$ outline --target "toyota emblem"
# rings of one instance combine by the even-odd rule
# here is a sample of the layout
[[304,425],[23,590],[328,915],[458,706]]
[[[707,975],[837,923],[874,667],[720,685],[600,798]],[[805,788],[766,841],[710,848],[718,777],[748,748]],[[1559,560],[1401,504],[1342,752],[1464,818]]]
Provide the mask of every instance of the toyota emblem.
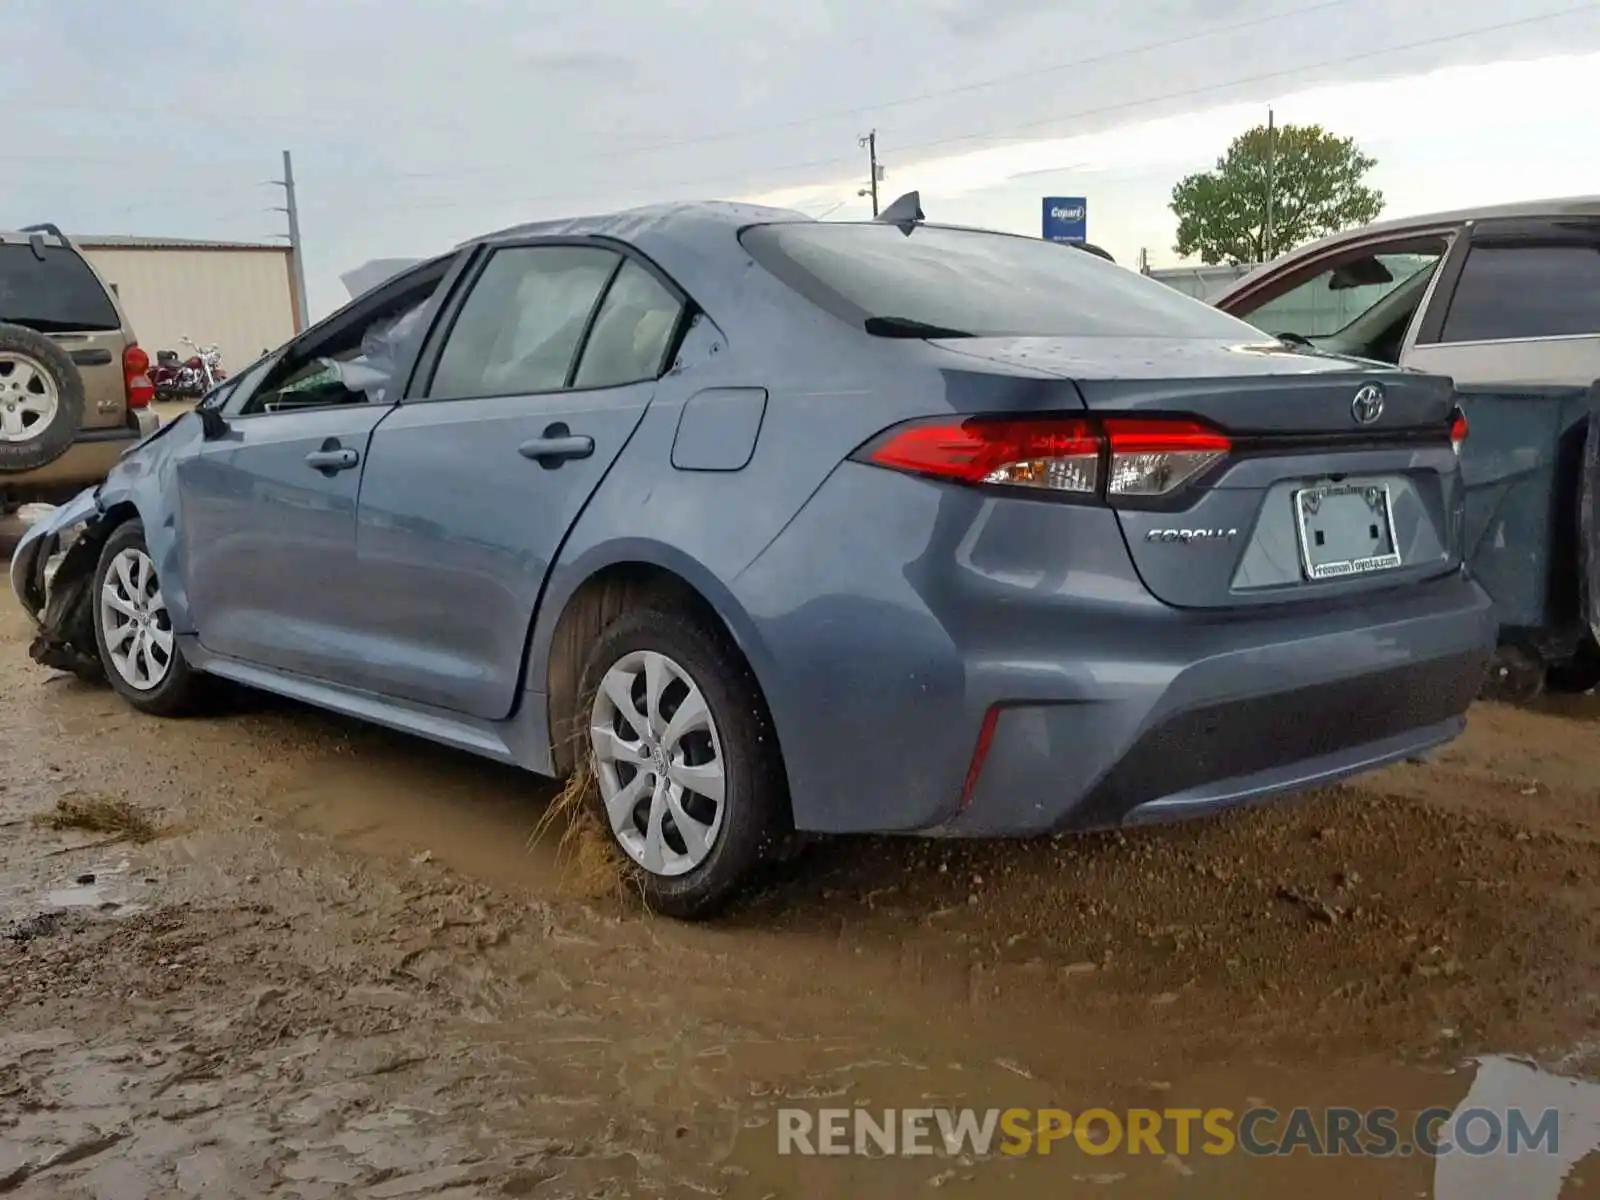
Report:
[[1352,401],[1351,410],[1354,420],[1361,425],[1370,425],[1378,421],[1384,412],[1385,402],[1385,392],[1379,384],[1366,384],[1357,391]]

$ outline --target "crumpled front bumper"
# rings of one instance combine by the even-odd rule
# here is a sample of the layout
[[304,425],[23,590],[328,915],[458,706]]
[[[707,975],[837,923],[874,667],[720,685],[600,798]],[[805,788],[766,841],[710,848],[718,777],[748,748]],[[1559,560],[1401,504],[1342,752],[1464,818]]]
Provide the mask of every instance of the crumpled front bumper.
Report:
[[30,656],[41,664],[81,674],[98,672],[99,657],[94,635],[90,591],[103,538],[93,536],[102,515],[98,500],[98,487],[91,487],[31,525],[13,551],[9,574],[12,591],[39,630],[30,649]]

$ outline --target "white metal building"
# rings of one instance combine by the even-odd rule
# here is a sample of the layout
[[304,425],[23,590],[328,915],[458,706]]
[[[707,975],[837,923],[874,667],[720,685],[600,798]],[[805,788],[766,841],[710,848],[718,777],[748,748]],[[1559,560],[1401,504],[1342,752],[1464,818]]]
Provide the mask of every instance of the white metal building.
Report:
[[291,252],[286,245],[137,237],[84,235],[72,239],[115,290],[140,344],[153,358],[158,350],[171,349],[187,357],[181,338],[186,335],[201,345],[217,344],[225,368],[235,372],[292,337],[303,324],[295,298]]
[[1195,298],[1208,301],[1230,285],[1256,268],[1257,264],[1220,264],[1208,266],[1188,266],[1154,269],[1147,272],[1149,276]]

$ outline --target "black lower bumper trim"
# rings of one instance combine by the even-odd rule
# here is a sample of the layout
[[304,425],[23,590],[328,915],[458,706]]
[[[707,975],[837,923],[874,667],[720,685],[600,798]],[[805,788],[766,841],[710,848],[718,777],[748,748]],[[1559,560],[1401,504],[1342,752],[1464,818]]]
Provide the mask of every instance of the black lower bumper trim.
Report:
[[1469,653],[1350,679],[1179,712],[1146,732],[1073,813],[1071,825],[1088,828],[1118,825],[1131,810],[1153,801],[1218,782],[1264,772],[1378,742],[1402,732],[1436,726],[1467,711],[1484,679],[1484,655]]

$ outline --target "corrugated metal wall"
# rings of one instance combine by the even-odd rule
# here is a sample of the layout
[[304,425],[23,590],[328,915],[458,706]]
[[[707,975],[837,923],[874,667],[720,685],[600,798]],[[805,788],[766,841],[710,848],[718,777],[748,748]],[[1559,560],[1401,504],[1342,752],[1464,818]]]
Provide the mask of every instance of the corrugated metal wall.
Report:
[[1165,268],[1152,270],[1148,273],[1151,277],[1191,296],[1208,302],[1233,283],[1255,269],[1255,264]]
[[268,349],[276,347],[294,336],[294,313],[287,250],[145,248],[95,246],[87,243],[82,250],[104,278],[112,284],[141,344],[153,357],[159,348],[184,352],[180,337],[186,334],[202,345],[216,343],[228,371],[238,371]]

